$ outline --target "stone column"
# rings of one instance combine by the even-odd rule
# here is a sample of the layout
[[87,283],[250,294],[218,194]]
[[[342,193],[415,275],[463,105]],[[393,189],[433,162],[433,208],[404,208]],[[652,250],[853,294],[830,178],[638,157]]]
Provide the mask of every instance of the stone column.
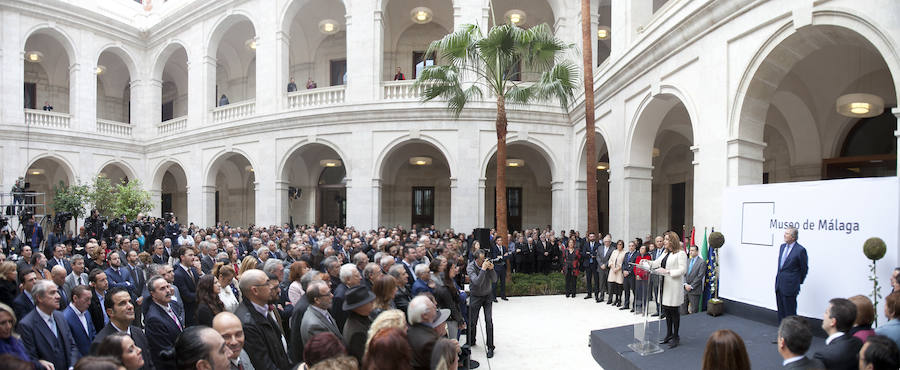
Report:
[[274,210],[273,214],[277,216],[276,222],[279,224],[289,222],[290,210],[288,203],[290,201],[288,198],[288,189],[291,184],[287,181],[277,180],[275,182],[274,191],[275,189],[273,204]]
[[587,231],[587,199],[586,201],[587,191],[587,180],[577,180],[574,184],[574,198],[569,201],[573,206],[572,212],[569,213],[574,217],[574,222],[570,224],[560,224],[561,228],[557,228],[555,224],[553,229],[562,230],[566,230],[574,228],[576,230],[583,231]]
[[[3,32],[4,36],[0,38],[0,86],[24,86],[24,50],[20,50],[19,42],[22,38],[18,13],[8,11],[0,13],[0,21],[4,26]],[[5,124],[24,124],[24,97],[21,89],[1,89],[0,94],[0,120]],[[4,192],[10,189],[15,180],[4,177],[2,179]],[[5,157],[3,163],[10,163]]]
[[486,191],[486,177],[480,177],[478,180],[477,194],[476,199],[478,205],[477,209],[478,211],[476,223],[477,227],[481,227],[483,228],[488,226],[485,221],[486,217],[486,207],[487,205],[485,201]]
[[[200,187],[198,196],[202,206],[197,208],[201,213],[195,217],[189,210],[189,216],[197,221],[192,221],[200,225],[214,225],[215,221],[215,206],[216,208],[215,198],[216,186],[212,185],[204,185]],[[193,209],[191,199],[192,192],[189,191],[188,196],[189,209]],[[228,194],[224,194],[223,195],[228,196]]]
[[[371,218],[374,225],[381,226],[380,212],[381,214],[381,206],[382,188],[381,179],[377,178],[373,178],[371,181],[371,200],[372,198],[371,207]],[[348,192],[348,205],[349,203],[349,190]]]
[[[287,85],[290,79],[290,36],[288,32],[284,30],[277,30],[274,42],[274,51],[276,56],[274,65],[275,79],[275,89],[276,93],[275,98],[277,102],[276,110],[283,110],[287,109]],[[299,84],[298,89],[304,88],[299,85],[305,85],[305,80],[303,81],[294,81]]]
[[727,144],[728,178],[727,186],[733,186],[751,184],[758,184],[762,183],[762,179],[764,160],[763,152],[766,146],[766,143],[748,139],[737,138],[729,140]]
[[352,0],[352,6],[347,7],[348,11],[346,18],[347,62],[347,82],[346,101],[354,103],[368,102],[380,99],[381,95],[383,52],[383,22],[381,9],[376,9],[376,2],[371,0]]
[[130,84],[131,88],[131,106],[132,108],[130,122],[133,128],[132,135],[134,139],[149,139],[154,137],[156,133],[156,125],[161,122],[162,80],[148,78],[140,80],[132,80]]
[[162,215],[161,198],[162,192],[161,188],[150,188],[149,191],[150,195],[151,209],[148,214],[157,217],[161,217]]
[[212,118],[210,112],[214,107],[218,97],[215,96],[216,92],[216,58],[212,56],[198,55],[196,62],[188,61],[189,86],[188,107],[188,114],[189,118],[188,129],[202,126],[211,123]]
[[613,230],[621,235],[634,236],[643,236],[648,234],[651,229],[651,220],[652,166],[643,167],[645,166],[625,165],[623,169],[622,184],[624,199],[624,206],[622,209],[623,218],[625,222],[624,228],[620,230]]
[[561,230],[566,225],[571,225],[570,219],[567,219],[566,212],[565,201],[564,182],[560,180],[555,180],[551,182],[551,193],[552,213],[552,217],[550,225],[556,230]]
[[71,129],[86,132],[93,132],[96,130],[97,110],[97,79],[96,72],[97,61],[79,57],[78,61],[70,66],[70,80],[69,84],[70,98]]
[[477,24],[484,31],[486,31],[489,17],[489,9],[485,5],[485,1],[481,0],[456,0],[453,8],[454,30],[458,30],[463,24]]
[[619,56],[623,54],[628,46],[632,44],[634,40],[640,36],[638,29],[646,25],[652,16],[653,10],[652,0],[631,0],[627,1],[613,1],[611,4],[611,35],[612,39],[611,46],[611,56]]
[[[259,12],[261,22],[257,26],[256,35],[257,41],[256,52],[256,80],[255,109],[257,115],[274,112],[279,108],[280,96],[283,97],[287,81],[284,81],[284,87],[279,79],[280,74],[279,61],[282,51],[278,41],[277,28],[280,23],[274,18],[277,12],[271,11],[267,12]],[[275,213],[268,216],[274,217]]]

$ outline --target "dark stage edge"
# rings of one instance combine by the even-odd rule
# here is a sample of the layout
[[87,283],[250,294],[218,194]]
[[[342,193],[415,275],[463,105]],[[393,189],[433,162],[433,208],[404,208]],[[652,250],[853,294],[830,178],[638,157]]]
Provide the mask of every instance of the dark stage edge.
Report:
[[[740,335],[746,346],[753,369],[781,369],[782,359],[777,350],[777,346],[771,342],[777,338],[777,326],[747,319],[739,316],[726,314],[718,317],[713,317],[703,313],[681,316],[680,334],[681,340],[679,347],[669,350],[667,345],[662,345],[664,352],[652,355],[642,356],[627,347],[633,342],[634,332],[632,325],[592,331],[590,337],[591,352],[596,362],[606,370],[657,369],[700,369],[706,342],[713,332],[720,329],[729,329]],[[824,338],[814,336],[812,345],[807,354],[809,356],[824,347]],[[662,323],[662,332],[665,333],[665,323]]]

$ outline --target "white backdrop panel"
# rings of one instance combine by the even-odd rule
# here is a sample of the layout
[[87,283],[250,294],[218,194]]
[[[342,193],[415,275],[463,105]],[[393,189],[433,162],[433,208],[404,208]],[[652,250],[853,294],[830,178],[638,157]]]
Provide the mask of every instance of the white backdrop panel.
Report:
[[[798,313],[804,316],[821,318],[829,299],[836,297],[848,297],[858,294],[869,295],[872,291],[872,284],[868,279],[870,262],[862,252],[863,242],[870,237],[881,237],[888,246],[886,256],[878,263],[878,274],[883,297],[890,292],[889,278],[893,268],[900,265],[897,249],[898,229],[898,177],[888,177],[740,186],[727,188],[724,195],[722,232],[726,241],[720,256],[720,297],[776,310],[774,287],[779,250],[786,227],[795,226],[799,229],[798,242],[806,248],[809,256],[809,272],[798,297]],[[883,304],[876,308],[883,324]]]

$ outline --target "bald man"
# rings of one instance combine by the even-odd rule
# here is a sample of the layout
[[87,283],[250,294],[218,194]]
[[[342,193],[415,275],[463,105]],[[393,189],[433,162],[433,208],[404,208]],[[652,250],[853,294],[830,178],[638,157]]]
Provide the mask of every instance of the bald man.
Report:
[[229,358],[231,370],[253,370],[255,369],[250,361],[249,355],[243,350],[244,340],[244,336],[242,324],[237,316],[230,312],[225,311],[216,315],[212,321],[213,329],[217,331],[223,338],[227,347],[231,350],[232,354]]

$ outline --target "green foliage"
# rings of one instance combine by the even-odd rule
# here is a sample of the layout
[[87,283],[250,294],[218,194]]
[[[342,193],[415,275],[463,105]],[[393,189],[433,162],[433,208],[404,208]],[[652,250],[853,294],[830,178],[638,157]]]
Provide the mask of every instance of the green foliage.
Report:
[[54,186],[54,195],[52,201],[52,208],[57,212],[70,212],[74,215],[76,219],[84,215],[86,211],[86,205],[89,193],[89,186],[79,184],[71,185],[67,185],[61,180],[58,185]]
[[[426,86],[423,101],[442,98],[447,101],[448,109],[458,116],[469,101],[482,99],[485,95],[501,98],[513,104],[527,104],[534,101],[544,101],[556,99],[564,110],[574,98],[574,92],[579,80],[578,68],[573,62],[562,60],[563,52],[573,47],[556,38],[549,26],[542,24],[525,30],[509,23],[491,28],[485,36],[477,25],[466,25],[457,31],[431,43],[427,52],[439,55],[444,64],[426,67],[416,81],[415,86]],[[541,76],[533,83],[523,83],[513,80],[522,79],[521,71],[533,71]]]
[[152,208],[150,193],[142,188],[140,180],[135,179],[123,184],[119,184],[115,186],[115,200],[113,206],[114,216],[124,216],[130,221],[135,219],[139,213],[146,212]]
[[715,231],[710,234],[708,238],[709,246],[712,248],[717,248],[715,249],[721,248],[724,244],[725,239],[722,233]]
[[107,177],[101,174],[101,175],[96,176],[88,194],[87,203],[89,204],[90,208],[98,210],[99,214],[105,216],[114,216],[113,213],[116,201],[115,186]]
[[[514,296],[558,295],[565,294],[565,276],[560,272],[555,272],[548,274],[533,274],[513,273],[511,276],[511,283],[507,284],[507,296]],[[579,293],[586,293],[586,288],[584,282],[583,274],[580,274],[577,279],[576,291]]]

